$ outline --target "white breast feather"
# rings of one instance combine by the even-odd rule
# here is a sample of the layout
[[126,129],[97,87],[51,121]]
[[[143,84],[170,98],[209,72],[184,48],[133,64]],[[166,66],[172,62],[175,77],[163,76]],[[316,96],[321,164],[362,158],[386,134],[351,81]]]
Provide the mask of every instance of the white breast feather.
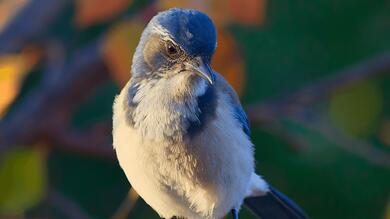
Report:
[[[232,115],[232,110],[227,101],[220,101],[226,96],[220,96],[217,106],[215,119],[205,127],[201,135],[194,137],[190,146],[184,139],[181,143],[170,144],[159,141],[141,139],[140,132],[129,126],[126,121],[123,102],[127,94],[126,87],[116,99],[114,104],[113,131],[114,146],[119,162],[131,184],[144,200],[163,217],[182,216],[192,219],[212,219],[221,218],[234,207],[239,208],[245,196],[253,190],[251,180],[254,176],[254,165],[252,144],[235,119]],[[166,128],[155,122],[154,127],[144,127],[147,128]],[[162,118],[168,118],[167,112],[159,112]],[[257,178],[257,184],[263,182],[262,178]],[[152,121],[154,115],[148,115]],[[178,116],[184,112],[177,112]]]

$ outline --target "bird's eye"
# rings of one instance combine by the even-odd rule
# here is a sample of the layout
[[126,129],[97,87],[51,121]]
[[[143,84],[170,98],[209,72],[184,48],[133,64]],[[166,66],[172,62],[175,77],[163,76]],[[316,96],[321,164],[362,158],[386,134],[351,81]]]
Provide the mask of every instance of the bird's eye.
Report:
[[173,55],[177,53],[177,50],[174,46],[170,45],[168,47],[168,53],[171,55]]
[[180,52],[181,50],[176,45],[171,42],[167,42],[166,47],[166,52],[169,57],[173,59],[175,59],[179,57],[180,56]]

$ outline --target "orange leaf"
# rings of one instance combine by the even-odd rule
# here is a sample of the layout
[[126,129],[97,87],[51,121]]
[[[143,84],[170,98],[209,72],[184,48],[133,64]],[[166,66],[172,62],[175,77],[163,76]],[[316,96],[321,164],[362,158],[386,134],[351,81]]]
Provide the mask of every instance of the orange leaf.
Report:
[[132,0],[112,0],[108,1],[104,0],[76,0],[76,15],[75,20],[76,26],[80,27],[84,27],[96,24],[105,21],[114,17],[128,8],[132,2]]
[[[157,2],[157,5],[160,10],[165,10],[176,7],[185,8],[195,8],[193,2],[194,1],[186,0],[161,0]],[[203,5],[203,1],[198,1],[200,2],[199,5]]]
[[0,1],[0,31],[2,30],[20,9],[24,7],[28,2],[29,4],[29,0],[13,0],[11,1]]
[[196,9],[203,12],[207,14],[212,18],[214,23],[218,26],[223,25],[228,23],[230,19],[230,14],[228,4],[227,6],[226,1],[222,0],[214,0],[210,1],[206,0],[162,0],[158,1],[158,8],[161,10],[166,10],[174,7],[187,8]]
[[229,5],[226,0],[213,0],[211,1],[210,2],[210,6],[208,11],[207,12],[209,16],[213,19],[213,21],[216,25],[217,26],[223,26],[228,25],[232,20],[232,16],[229,7]]
[[238,46],[234,40],[230,33],[222,29],[218,29],[218,46],[213,57],[212,62],[213,69],[215,70],[224,76],[237,92],[239,94],[241,94],[244,88],[245,82],[245,65],[243,57]]
[[0,118],[4,114],[6,109],[9,105],[12,102],[19,92],[21,82],[24,77],[38,61],[40,57],[40,52],[35,49],[26,49],[21,53],[16,55],[12,55],[0,56],[0,110]]
[[249,25],[259,25],[263,23],[265,19],[266,0],[229,0],[229,5],[233,20],[237,22],[238,23]]
[[126,22],[120,23],[111,28],[106,36],[103,47],[103,51],[104,59],[110,71],[112,77],[118,84],[122,86],[129,80],[130,76],[131,63],[133,54],[137,45],[138,45],[139,39],[144,27],[144,23],[138,23],[134,21],[130,22]]
[[158,3],[160,10],[166,10],[173,7],[190,8],[196,9],[202,11],[206,13],[212,18],[214,23],[218,26],[223,26],[232,22],[233,21],[241,24],[250,25],[258,25],[263,23],[265,18],[266,0],[212,0],[208,1],[204,0],[160,0]]

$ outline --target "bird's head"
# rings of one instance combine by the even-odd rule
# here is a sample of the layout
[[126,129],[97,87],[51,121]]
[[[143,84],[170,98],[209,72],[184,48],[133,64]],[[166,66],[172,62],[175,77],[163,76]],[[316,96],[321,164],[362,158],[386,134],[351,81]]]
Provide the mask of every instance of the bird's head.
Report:
[[214,81],[214,74],[210,66],[210,61],[216,47],[216,31],[212,21],[206,14],[195,10],[174,8],[157,14],[148,24],[143,33],[133,59],[132,72],[132,78],[136,81],[145,81],[158,84],[160,80],[166,85],[178,92],[196,92],[196,90],[206,90],[200,87],[211,86]]

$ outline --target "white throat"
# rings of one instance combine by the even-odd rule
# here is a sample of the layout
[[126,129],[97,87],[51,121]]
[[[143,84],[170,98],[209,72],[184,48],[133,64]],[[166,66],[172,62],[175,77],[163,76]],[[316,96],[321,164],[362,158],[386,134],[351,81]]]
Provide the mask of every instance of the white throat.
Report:
[[133,98],[133,102],[137,104],[132,114],[132,118],[134,123],[134,128],[138,130],[144,139],[156,141],[183,141],[183,137],[186,133],[187,129],[191,122],[198,121],[198,116],[200,112],[198,105],[197,98],[205,93],[207,89],[207,83],[204,79],[199,80],[195,86],[189,86],[188,74],[184,74],[176,76],[175,80],[161,78],[153,82],[144,83],[140,82],[138,90]]

